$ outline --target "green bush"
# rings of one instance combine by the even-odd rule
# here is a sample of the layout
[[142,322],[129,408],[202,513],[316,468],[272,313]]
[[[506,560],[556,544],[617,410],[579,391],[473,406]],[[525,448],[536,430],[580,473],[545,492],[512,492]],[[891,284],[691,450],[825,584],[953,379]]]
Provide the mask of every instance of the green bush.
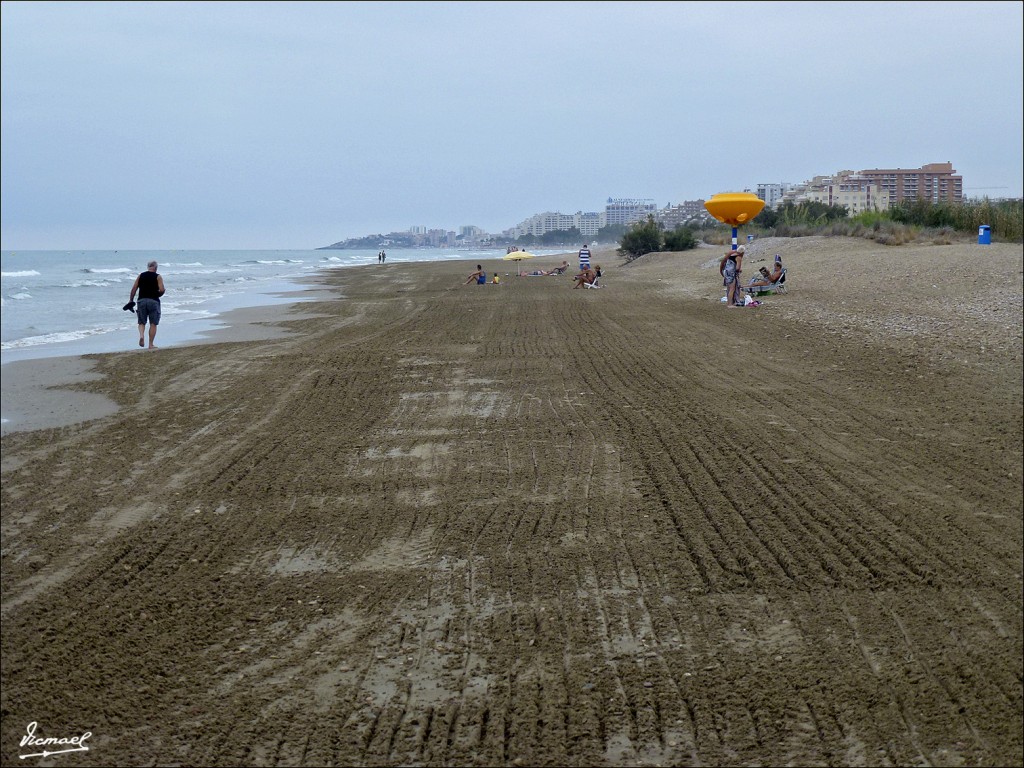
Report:
[[686,227],[681,227],[664,234],[664,249],[671,251],[681,251],[693,249],[697,246],[697,240],[692,230]]
[[620,242],[619,253],[625,256],[628,262],[647,253],[659,251],[663,249],[663,232],[650,214],[646,221],[634,223],[622,237]]

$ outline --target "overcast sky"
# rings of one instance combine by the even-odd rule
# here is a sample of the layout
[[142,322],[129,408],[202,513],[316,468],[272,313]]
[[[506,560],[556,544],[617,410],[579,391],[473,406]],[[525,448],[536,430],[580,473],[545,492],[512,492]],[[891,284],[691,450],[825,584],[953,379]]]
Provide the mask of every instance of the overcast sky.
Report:
[[2,249],[305,249],[417,225],[453,230],[469,224],[497,233],[538,212],[602,211],[607,198],[651,198],[660,206],[771,182],[796,182],[843,169],[904,167],[951,161],[970,196],[1022,196],[1022,2],[338,2],[57,3],[2,2],[2,190]]

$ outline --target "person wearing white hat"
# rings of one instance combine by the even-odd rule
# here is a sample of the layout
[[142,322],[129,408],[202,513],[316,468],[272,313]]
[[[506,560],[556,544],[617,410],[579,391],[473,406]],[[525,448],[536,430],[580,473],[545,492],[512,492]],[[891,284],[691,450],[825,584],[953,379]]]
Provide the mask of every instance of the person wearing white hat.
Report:
[[739,246],[736,250],[727,252],[720,261],[720,273],[723,277],[723,284],[727,290],[726,305],[729,307],[742,306],[741,292],[737,290],[739,283],[739,275],[742,270],[742,259],[745,250],[744,246]]

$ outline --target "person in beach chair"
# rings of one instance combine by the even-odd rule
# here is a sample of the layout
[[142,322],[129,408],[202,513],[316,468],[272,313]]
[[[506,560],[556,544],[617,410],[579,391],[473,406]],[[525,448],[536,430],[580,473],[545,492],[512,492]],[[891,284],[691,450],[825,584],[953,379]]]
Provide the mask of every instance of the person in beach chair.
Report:
[[572,289],[576,289],[582,287],[600,287],[592,285],[598,280],[596,271],[588,265],[585,269],[582,270],[574,276],[576,282]]
[[561,265],[551,270],[548,274],[555,275],[563,275],[568,270],[569,266],[567,261],[563,260]]
[[775,254],[774,269],[770,273],[764,266],[760,270],[760,276],[752,280],[748,286],[744,286],[743,290],[752,295],[756,295],[773,292],[778,293],[787,293],[785,283],[787,270],[783,267],[781,255]]
[[594,269],[594,279],[590,282],[585,284],[585,288],[599,288],[604,287],[600,284],[600,280],[602,276],[602,271],[600,265],[596,265]]

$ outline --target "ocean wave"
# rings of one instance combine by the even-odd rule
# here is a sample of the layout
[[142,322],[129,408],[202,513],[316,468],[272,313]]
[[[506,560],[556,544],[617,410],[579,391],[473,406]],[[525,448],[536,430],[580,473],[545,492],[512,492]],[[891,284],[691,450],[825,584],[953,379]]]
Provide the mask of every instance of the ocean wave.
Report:
[[203,266],[202,262],[191,262],[179,263],[165,262],[162,266],[169,267],[173,266],[176,267],[192,267]]
[[21,277],[40,276],[40,272],[33,270],[26,270],[22,271],[4,272],[0,273],[0,277],[8,278],[13,277]]
[[78,282],[60,284],[59,288],[103,287],[106,287],[114,285],[118,285],[121,281],[114,279],[99,279],[95,280],[86,280]]
[[78,340],[110,332],[111,328],[93,328],[76,331],[56,332],[37,336],[33,336],[0,343],[0,349],[6,350],[11,349],[21,349],[45,345]]
[[197,269],[175,270],[169,273],[169,276],[176,277],[191,275],[203,275],[226,274],[238,273],[239,267],[233,268],[217,268]]
[[7,298],[14,300],[22,300],[33,299],[32,295],[26,292],[11,294]]
[[128,274],[132,273],[132,270],[125,268],[114,268],[110,269],[94,268],[84,268],[81,272],[99,274]]

